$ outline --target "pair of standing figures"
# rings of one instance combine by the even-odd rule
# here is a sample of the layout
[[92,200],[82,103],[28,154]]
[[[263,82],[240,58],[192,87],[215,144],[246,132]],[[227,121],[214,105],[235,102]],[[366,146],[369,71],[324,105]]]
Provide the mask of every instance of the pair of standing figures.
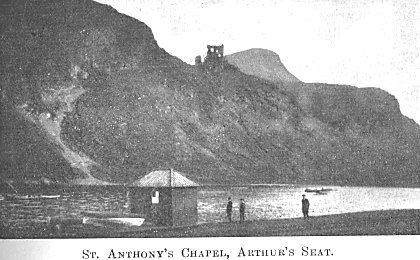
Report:
[[[304,217],[305,218],[309,218],[309,208],[310,204],[308,198],[307,200],[306,195],[303,194],[302,197],[302,210]],[[231,198],[232,197],[228,197],[228,201],[226,209],[227,217],[230,223],[231,221],[232,223],[232,214],[233,204]],[[245,218],[245,204],[244,199],[241,199],[239,211],[240,213],[240,222],[244,222]]]
[[[231,198],[232,197],[228,197],[228,201],[226,209],[227,217],[230,223],[231,221],[232,223],[232,216],[233,204]],[[245,220],[245,203],[244,199],[241,199],[240,202],[239,212],[240,214],[240,222],[244,222]]]

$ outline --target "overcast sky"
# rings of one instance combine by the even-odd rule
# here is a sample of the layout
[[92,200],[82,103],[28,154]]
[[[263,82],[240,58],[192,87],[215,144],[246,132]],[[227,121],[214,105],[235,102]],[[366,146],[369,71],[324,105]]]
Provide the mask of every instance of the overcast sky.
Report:
[[265,48],[277,53],[288,70],[302,81],[345,84],[361,87],[380,87],[398,98],[403,113],[420,124],[420,0],[365,0],[351,1],[329,0],[142,0],[98,0],[98,2],[109,4],[121,12],[136,18],[150,26],[159,45],[168,52],[193,65],[195,55],[205,55],[207,44],[225,44],[225,55],[252,48]]

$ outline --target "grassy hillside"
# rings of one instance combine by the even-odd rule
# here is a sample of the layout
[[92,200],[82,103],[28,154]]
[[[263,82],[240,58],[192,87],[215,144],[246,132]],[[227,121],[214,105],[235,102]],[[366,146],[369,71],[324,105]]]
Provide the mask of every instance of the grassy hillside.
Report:
[[[308,183],[366,185],[419,186],[419,127],[400,114],[397,101],[386,93],[374,89],[360,90],[354,87],[269,80],[243,73],[238,66],[226,64],[222,72],[213,72],[201,67],[190,66],[162,50],[154,39],[151,29],[141,22],[121,14],[109,7],[89,1],[40,1],[35,4],[31,1],[20,3],[6,0],[1,11],[1,21],[5,28],[1,33],[1,59],[4,65],[1,69],[1,100],[7,109],[2,115],[2,122],[10,121],[2,134],[2,140],[9,140],[1,151],[2,165],[12,165],[2,172],[2,176],[19,176],[24,179],[57,174],[65,175],[66,181],[85,179],[124,183],[132,181],[155,169],[171,167],[183,172],[191,179],[203,183]],[[19,139],[15,127],[30,127],[38,134],[46,137],[39,143],[45,153],[24,153],[31,145],[33,138]],[[11,160],[13,154],[22,154],[18,161],[33,160],[40,170],[34,175],[33,170],[17,167]],[[45,163],[46,157],[65,165],[65,172]]]

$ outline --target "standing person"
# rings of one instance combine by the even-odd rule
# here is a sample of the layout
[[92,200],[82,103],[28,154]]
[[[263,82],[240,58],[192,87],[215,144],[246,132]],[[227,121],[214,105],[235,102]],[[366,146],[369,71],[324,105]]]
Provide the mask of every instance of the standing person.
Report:
[[244,222],[245,220],[245,204],[244,199],[241,199],[240,202],[240,206],[239,210],[240,216],[240,222]]
[[232,213],[232,204],[231,197],[228,197],[228,200],[226,210],[227,217],[230,223],[231,221],[232,223],[232,217],[231,219]]
[[305,218],[309,218],[308,211],[309,213],[309,205],[310,205],[309,201],[306,197],[304,193],[302,196],[302,210],[304,217]]

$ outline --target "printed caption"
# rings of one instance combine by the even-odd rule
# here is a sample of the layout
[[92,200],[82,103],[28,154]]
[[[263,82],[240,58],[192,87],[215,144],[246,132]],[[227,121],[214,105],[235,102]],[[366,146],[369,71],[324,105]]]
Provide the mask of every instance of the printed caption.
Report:
[[314,248],[306,245],[297,249],[295,248],[283,247],[268,249],[251,249],[243,247],[236,249],[225,250],[223,249],[197,249],[186,247],[181,249],[173,250],[165,248],[161,250],[126,250],[122,251],[113,249],[109,249],[106,253],[102,252],[100,254],[96,251],[88,249],[82,249],[81,259],[173,259],[191,258],[208,259],[220,258],[224,259],[241,258],[239,259],[261,257],[265,258],[270,257],[292,257],[296,256],[307,257],[330,257],[334,255],[332,249],[328,248]]

